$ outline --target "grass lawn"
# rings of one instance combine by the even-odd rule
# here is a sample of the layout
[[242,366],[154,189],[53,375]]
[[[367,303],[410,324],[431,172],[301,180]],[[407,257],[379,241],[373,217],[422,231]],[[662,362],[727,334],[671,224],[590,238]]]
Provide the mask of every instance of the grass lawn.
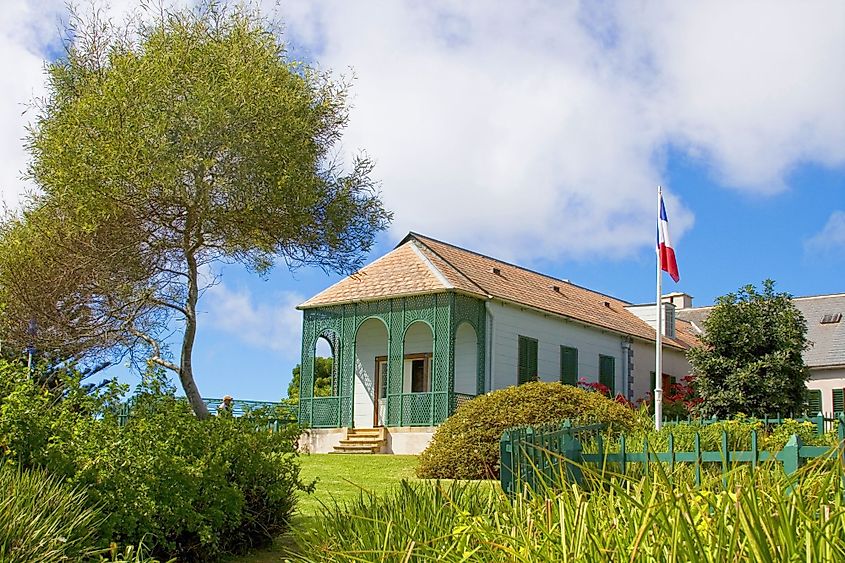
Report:
[[[309,494],[301,494],[298,506],[298,512],[293,521],[293,526],[307,526],[309,520],[318,514],[322,504],[331,506],[333,502],[341,503],[355,499],[362,490],[378,493],[384,493],[403,479],[410,480],[416,479],[414,472],[417,462],[417,456],[403,455],[310,454],[301,456],[301,478],[306,482],[317,480],[315,493]],[[230,559],[230,563],[267,563],[283,561],[283,555],[285,548],[284,539],[280,539],[274,547],[269,550],[255,553],[245,557]]]
[[417,456],[405,455],[366,455],[344,454],[313,454],[301,456],[302,478],[305,483],[317,479],[316,490],[313,494],[300,496],[299,511],[301,517],[308,518],[318,513],[322,503],[330,505],[334,502],[342,503],[357,498],[362,490],[377,493],[383,493],[403,479],[410,480],[415,479],[414,471],[417,463]]

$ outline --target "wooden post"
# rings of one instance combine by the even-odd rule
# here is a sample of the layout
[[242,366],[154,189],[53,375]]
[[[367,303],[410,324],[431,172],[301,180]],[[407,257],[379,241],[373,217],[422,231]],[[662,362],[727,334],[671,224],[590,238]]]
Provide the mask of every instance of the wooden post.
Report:
[[700,433],[696,431],[694,438],[695,466],[695,479],[696,485],[698,488],[701,484],[701,452]]
[[758,446],[758,436],[756,430],[751,430],[751,460],[752,474],[756,469],[756,465],[757,467],[759,453]]
[[505,493],[510,494],[514,493],[513,464],[513,449],[512,436],[509,430],[504,431],[500,440],[500,466],[499,470],[501,487]]
[[[564,434],[564,444],[563,459],[565,466],[565,476],[570,479],[579,484],[583,484],[583,474],[580,465],[583,465],[582,446],[579,440],[569,431],[565,429]],[[571,428],[571,423],[567,420],[564,424],[564,429]]]
[[726,490],[728,487],[727,475],[729,471],[729,459],[728,436],[727,432],[723,429],[721,440],[722,468],[722,478],[723,486]]
[[799,469],[801,462],[799,452],[802,442],[799,436],[793,433],[781,453],[780,457],[783,464],[784,471],[788,474],[794,473]]
[[674,435],[670,432],[668,439],[668,443],[670,458],[670,472],[673,476],[675,467],[675,456],[674,439]]
[[623,476],[626,476],[626,441],[625,436],[623,433],[620,437],[620,454],[621,472]]

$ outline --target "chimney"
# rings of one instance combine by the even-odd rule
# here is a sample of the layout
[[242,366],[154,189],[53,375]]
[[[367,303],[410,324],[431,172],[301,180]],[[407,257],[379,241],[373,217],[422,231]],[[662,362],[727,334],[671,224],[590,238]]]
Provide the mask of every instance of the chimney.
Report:
[[680,309],[685,309],[693,307],[693,296],[682,292],[673,292],[662,296],[663,303],[668,303],[674,305],[675,308]]

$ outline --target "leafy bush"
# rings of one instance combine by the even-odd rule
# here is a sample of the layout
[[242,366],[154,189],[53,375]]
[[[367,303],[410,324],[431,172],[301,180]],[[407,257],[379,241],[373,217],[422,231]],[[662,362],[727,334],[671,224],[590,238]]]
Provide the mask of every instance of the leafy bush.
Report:
[[91,553],[92,530],[100,518],[98,512],[88,506],[88,501],[82,491],[64,486],[58,479],[49,476],[43,471],[27,471],[3,463],[0,467],[0,561],[6,563],[55,562],[79,559]]
[[424,478],[471,479],[497,478],[499,469],[499,441],[505,429],[517,426],[560,422],[567,419],[580,423],[609,423],[611,432],[625,430],[634,427],[635,415],[632,410],[600,394],[557,383],[531,382],[495,391],[466,402],[438,428],[430,444],[421,455],[417,471],[418,476]]
[[73,379],[66,381],[60,398],[38,387],[18,365],[0,365],[0,407],[0,447],[10,462],[25,467],[43,466],[52,476],[65,478],[69,484],[86,488],[89,504],[101,507],[104,515],[96,530],[103,548],[112,540],[125,545],[147,544],[156,556],[178,556],[180,561],[207,561],[226,553],[238,553],[267,543],[287,528],[294,507],[296,490],[302,487],[293,444],[300,431],[294,424],[277,433],[259,430],[269,425],[264,412],[258,411],[239,418],[224,416],[198,421],[185,400],[174,396],[174,390],[156,377],[149,377],[131,402],[131,416],[123,427],[118,422],[116,402],[120,389],[87,396]]

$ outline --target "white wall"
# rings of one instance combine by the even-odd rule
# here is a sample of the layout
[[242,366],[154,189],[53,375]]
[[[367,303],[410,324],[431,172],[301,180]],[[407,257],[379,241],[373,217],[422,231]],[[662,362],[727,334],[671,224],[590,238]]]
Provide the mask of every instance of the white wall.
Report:
[[[634,379],[632,396],[634,400],[643,398],[651,389],[651,374],[655,369],[655,344],[638,340],[635,340],[632,346],[634,351],[633,364],[633,375]],[[662,372],[675,377],[677,382],[690,373],[691,369],[683,351],[664,346]]]
[[354,426],[360,428],[373,428],[374,414],[375,357],[386,356],[388,351],[387,330],[384,324],[378,319],[372,318],[362,323],[356,335],[355,348],[356,358],[354,396],[353,404],[354,414]]
[[833,413],[833,402],[832,389],[845,389],[845,368],[824,370],[811,369],[811,378],[807,383],[808,389],[818,389],[822,391],[822,413]]
[[457,329],[455,341],[454,392],[475,395],[477,390],[477,364],[478,360],[477,337],[474,329],[469,323],[463,322]]
[[622,351],[622,337],[596,328],[591,328],[553,316],[498,302],[488,302],[493,320],[492,355],[492,389],[498,389],[517,384],[518,337],[523,336],[538,339],[538,375],[542,381],[560,381],[560,345],[578,348],[578,376],[586,378],[590,382],[597,382],[599,377],[599,354],[615,357],[615,387],[617,393],[624,393],[622,377],[623,362]]

